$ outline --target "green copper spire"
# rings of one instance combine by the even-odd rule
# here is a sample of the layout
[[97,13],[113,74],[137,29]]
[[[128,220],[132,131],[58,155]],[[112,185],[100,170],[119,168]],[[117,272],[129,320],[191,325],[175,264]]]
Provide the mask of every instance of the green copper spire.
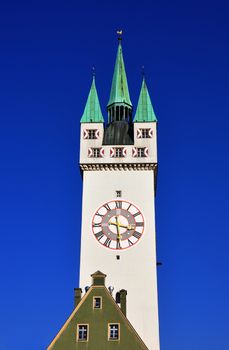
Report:
[[96,87],[95,82],[95,77],[93,74],[93,79],[90,91],[88,97],[86,105],[84,111],[83,115],[80,122],[83,123],[103,123],[104,121],[101,110],[99,101]]
[[145,78],[143,78],[143,80],[140,94],[137,107],[136,113],[134,118],[134,122],[153,122],[157,121],[156,115],[155,115],[151,101],[148,91],[147,86],[145,80]]
[[118,51],[117,53],[112,84],[109,101],[107,106],[109,106],[115,103],[124,103],[130,106],[132,106],[132,105],[129,94],[127,79],[126,75],[125,68],[122,51],[121,40],[120,38],[119,40]]

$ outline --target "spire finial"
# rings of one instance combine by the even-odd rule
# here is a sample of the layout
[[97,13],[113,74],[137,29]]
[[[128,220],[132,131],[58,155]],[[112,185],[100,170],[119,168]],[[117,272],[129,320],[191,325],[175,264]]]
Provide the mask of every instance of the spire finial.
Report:
[[123,31],[121,30],[117,30],[118,39],[119,43],[122,41],[122,37]]
[[142,76],[144,80],[145,78],[145,68],[143,64],[141,68],[142,68]]
[[94,79],[96,74],[95,72],[95,68],[96,67],[92,66],[92,75]]

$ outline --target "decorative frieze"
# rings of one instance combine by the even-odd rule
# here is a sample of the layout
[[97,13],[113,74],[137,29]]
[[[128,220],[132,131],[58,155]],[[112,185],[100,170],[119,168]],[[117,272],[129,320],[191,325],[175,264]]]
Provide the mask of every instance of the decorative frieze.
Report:
[[107,164],[81,164],[80,166],[81,170],[86,171],[94,171],[107,170],[105,171],[112,170],[154,170],[157,168],[157,164],[155,163],[141,163],[119,164],[115,163],[113,164],[109,164],[105,163]]

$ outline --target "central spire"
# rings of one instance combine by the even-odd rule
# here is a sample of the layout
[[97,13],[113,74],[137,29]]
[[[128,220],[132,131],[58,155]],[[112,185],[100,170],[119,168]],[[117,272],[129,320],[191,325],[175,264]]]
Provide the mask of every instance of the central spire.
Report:
[[109,122],[115,121],[128,120],[131,115],[132,109],[132,104],[130,99],[128,86],[126,74],[124,61],[123,57],[121,41],[121,37],[118,38],[119,42],[115,65],[110,95],[109,101],[107,107],[109,115]]
[[119,38],[119,43],[118,48],[115,65],[112,83],[109,101],[107,106],[109,106],[114,103],[124,103],[130,105],[128,106],[132,106],[131,100],[130,99],[128,86],[123,57],[122,50],[121,40]]

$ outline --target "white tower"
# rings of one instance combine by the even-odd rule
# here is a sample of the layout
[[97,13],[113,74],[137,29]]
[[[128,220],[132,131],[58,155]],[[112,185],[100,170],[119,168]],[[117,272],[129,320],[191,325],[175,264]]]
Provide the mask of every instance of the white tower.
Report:
[[108,125],[104,124],[96,89],[94,77],[81,123],[80,165],[83,175],[82,224],[81,243],[80,284],[81,288],[91,284],[89,277],[93,271],[99,270],[107,274],[107,287],[114,286],[114,296],[121,289],[126,289],[128,294],[127,317],[150,350],[159,350],[159,334],[158,315],[155,236],[155,209],[154,204],[157,170],[156,119],[144,78],[142,85],[137,108],[134,120],[132,120],[132,106],[129,93],[122,52],[121,40],[119,42],[108,108]]

